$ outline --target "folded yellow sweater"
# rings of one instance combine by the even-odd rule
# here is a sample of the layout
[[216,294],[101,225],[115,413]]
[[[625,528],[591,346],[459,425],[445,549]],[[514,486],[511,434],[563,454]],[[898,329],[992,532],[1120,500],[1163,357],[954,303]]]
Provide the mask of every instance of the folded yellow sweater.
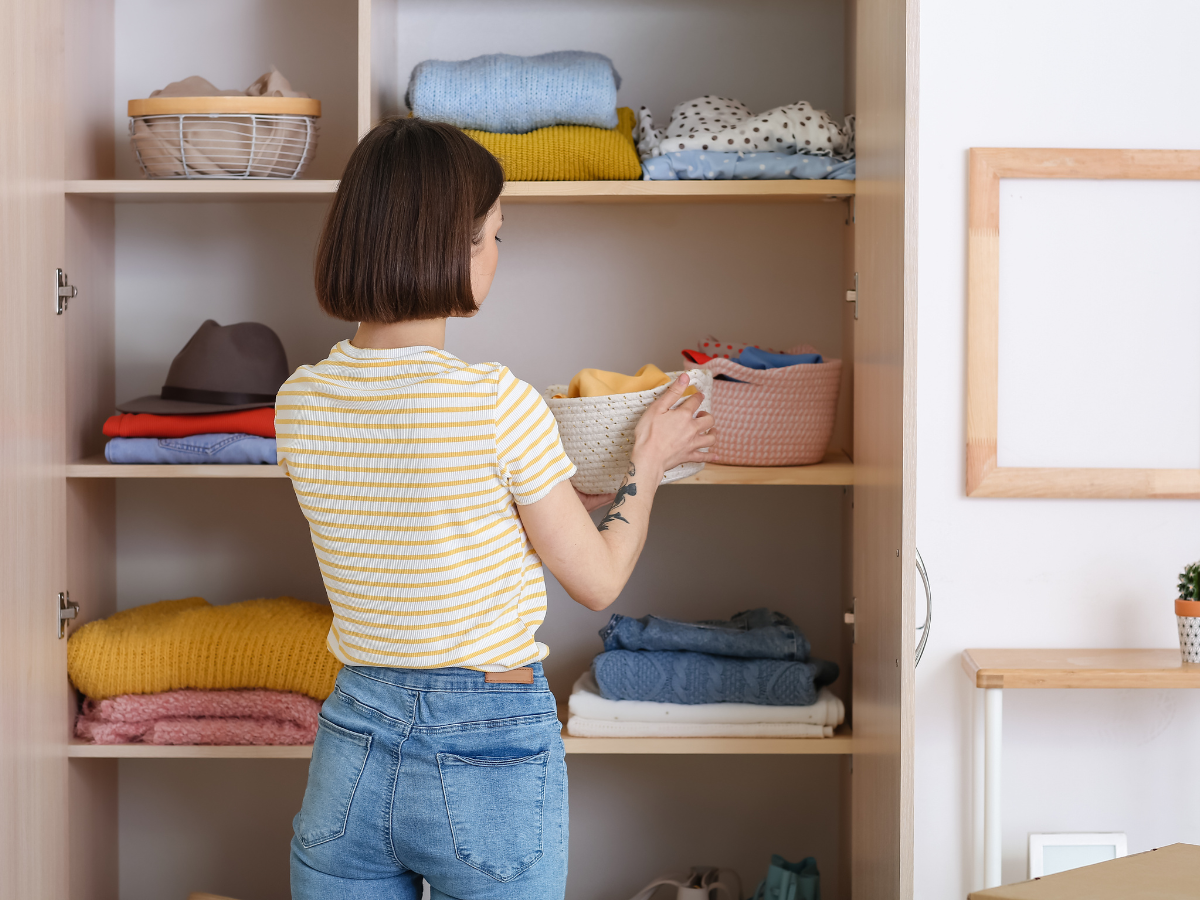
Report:
[[632,135],[635,118],[631,108],[618,108],[618,127],[610,130],[578,125],[551,126],[523,134],[505,134],[466,129],[467,134],[481,144],[500,160],[507,180],[514,181],[635,180],[642,178],[641,166]]
[[67,649],[69,678],[88,698],[101,699],[126,693],[143,694],[182,689],[218,690],[252,688],[298,692],[322,701],[331,693],[341,664],[327,649],[326,638],[333,616],[329,607],[285,597],[252,600],[215,607],[200,597],[152,603],[118,613],[106,619],[90,622],[71,635]]

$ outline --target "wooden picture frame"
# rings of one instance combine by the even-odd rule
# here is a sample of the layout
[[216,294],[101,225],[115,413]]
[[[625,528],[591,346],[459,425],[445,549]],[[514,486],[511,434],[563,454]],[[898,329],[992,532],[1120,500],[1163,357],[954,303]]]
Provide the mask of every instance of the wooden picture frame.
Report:
[[1200,180],[1200,151],[1174,150],[1096,150],[971,148],[969,163],[966,491],[970,497],[1112,498],[1200,498],[1200,469],[1075,468],[1063,467],[1001,467],[997,463],[1000,263],[999,256],[1000,180],[1004,178],[1167,180]]

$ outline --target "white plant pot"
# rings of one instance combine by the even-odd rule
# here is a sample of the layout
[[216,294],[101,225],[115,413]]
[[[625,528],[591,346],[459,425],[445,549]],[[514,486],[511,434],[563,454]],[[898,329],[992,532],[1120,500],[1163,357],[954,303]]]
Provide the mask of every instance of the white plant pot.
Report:
[[1192,601],[1176,600],[1176,614],[1182,659],[1183,663],[1200,663],[1200,601]]

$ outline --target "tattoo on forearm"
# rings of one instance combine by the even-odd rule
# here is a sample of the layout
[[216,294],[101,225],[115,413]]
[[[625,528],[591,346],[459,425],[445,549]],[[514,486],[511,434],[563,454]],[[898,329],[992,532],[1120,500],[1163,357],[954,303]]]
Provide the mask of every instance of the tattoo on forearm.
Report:
[[637,492],[636,483],[630,480],[636,476],[636,467],[631,465],[621,485],[618,489],[616,496],[608,511],[598,525],[598,530],[602,532],[607,530],[611,522],[618,521],[629,524],[627,519],[617,509],[624,504],[626,496],[636,496]]

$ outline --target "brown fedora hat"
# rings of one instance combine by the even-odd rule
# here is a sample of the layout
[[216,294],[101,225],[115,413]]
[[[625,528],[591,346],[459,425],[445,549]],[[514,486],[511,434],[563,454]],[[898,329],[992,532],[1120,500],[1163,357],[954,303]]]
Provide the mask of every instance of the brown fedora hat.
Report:
[[262,323],[246,322],[223,326],[212,320],[206,320],[173,360],[160,395],[150,395],[117,405],[119,412],[175,415],[228,412],[274,405],[278,389],[290,374],[285,350],[279,338],[272,329]]

